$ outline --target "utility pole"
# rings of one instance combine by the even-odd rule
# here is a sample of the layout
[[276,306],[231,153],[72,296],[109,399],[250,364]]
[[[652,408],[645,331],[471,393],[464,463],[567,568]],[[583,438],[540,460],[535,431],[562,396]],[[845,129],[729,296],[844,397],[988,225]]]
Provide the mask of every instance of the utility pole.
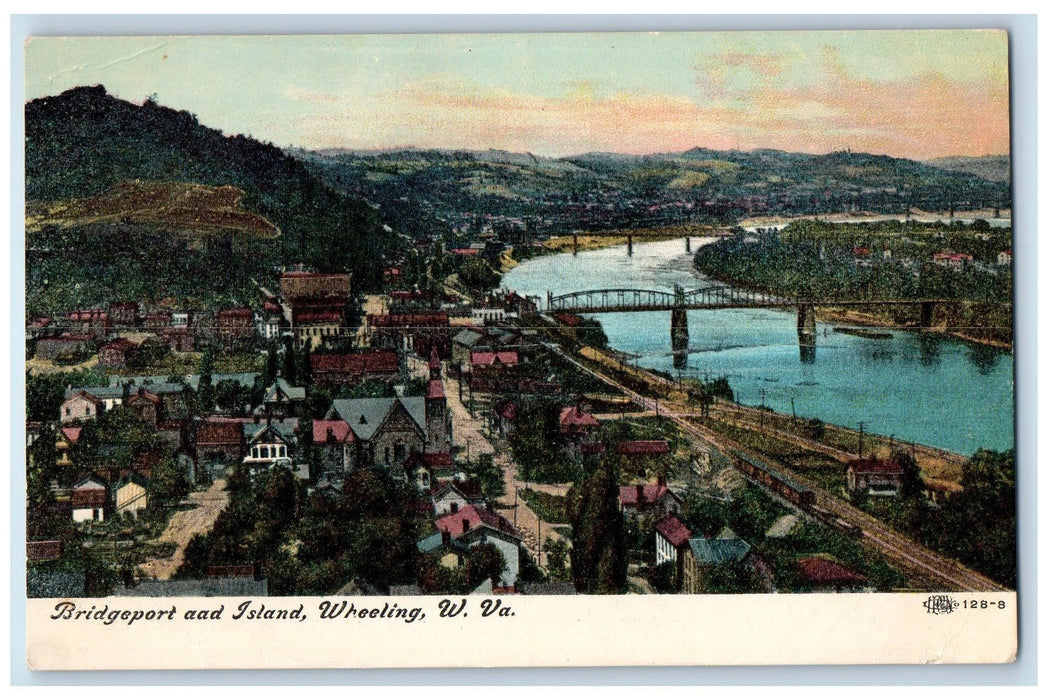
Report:
[[864,429],[865,425],[864,421],[859,421],[859,458],[862,459],[863,458],[864,436]]
[[794,424],[796,424],[797,420],[794,397],[791,396],[791,406]]
[[537,513],[536,515],[538,518],[538,564],[541,569],[542,565],[542,556],[543,548],[541,536],[541,525],[542,521],[540,516],[539,518]]

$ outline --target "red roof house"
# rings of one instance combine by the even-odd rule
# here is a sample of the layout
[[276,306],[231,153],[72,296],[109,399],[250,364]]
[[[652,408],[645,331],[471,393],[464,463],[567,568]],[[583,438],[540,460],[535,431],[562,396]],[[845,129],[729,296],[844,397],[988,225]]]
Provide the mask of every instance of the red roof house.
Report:
[[519,541],[523,541],[523,537],[507,518],[480,507],[469,505],[454,513],[450,513],[439,518],[435,522],[436,529],[441,532],[448,532],[454,538],[458,538],[475,531],[484,528]]
[[312,422],[313,428],[313,443],[317,445],[324,444],[345,444],[354,442],[355,437],[349,424],[342,420],[315,420]]
[[867,491],[874,495],[897,495],[902,486],[903,469],[897,462],[890,460],[882,460],[873,457],[849,461],[846,472],[846,478],[849,491]]
[[560,412],[559,419],[560,433],[566,435],[575,436],[587,434],[600,427],[599,421],[591,414],[585,411],[578,405],[564,407]]
[[624,515],[641,518],[679,513],[683,510],[683,501],[666,486],[664,479],[660,476],[656,484],[639,484],[621,485],[619,489],[619,503]]
[[338,386],[344,384],[355,384],[370,378],[390,379],[396,376],[399,371],[399,365],[397,353],[391,350],[377,350],[367,352],[335,354],[315,354],[310,357],[313,382],[322,386]]
[[822,556],[815,556],[795,561],[796,571],[817,590],[839,590],[845,588],[859,588],[864,586],[868,583],[867,579],[842,566]]

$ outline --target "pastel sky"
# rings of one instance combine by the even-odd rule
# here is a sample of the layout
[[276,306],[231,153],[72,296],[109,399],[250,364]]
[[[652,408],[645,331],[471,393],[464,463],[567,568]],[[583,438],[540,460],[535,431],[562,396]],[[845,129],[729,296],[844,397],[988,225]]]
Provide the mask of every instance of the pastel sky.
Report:
[[138,103],[154,93],[161,104],[195,113],[202,123],[230,134],[241,133],[282,146],[360,148],[422,147],[506,150],[558,156],[594,151],[645,153],[681,151],[697,146],[718,149],[770,148],[815,153],[846,149],[917,159],[1009,153],[1008,37],[1002,31],[894,31],[417,35],[212,37],[35,38],[26,45],[26,100],[56,94],[76,85],[103,84],[112,95]]

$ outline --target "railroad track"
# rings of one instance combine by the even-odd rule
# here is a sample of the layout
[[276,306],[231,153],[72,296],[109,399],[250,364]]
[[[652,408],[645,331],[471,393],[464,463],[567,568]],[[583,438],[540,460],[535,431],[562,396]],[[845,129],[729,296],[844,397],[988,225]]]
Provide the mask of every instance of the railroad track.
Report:
[[[859,509],[839,499],[780,464],[774,463],[775,469],[815,492],[817,505],[833,514],[861,527],[863,541],[880,551],[890,560],[902,569],[931,579],[947,590],[988,592],[1009,590],[990,579],[922,546]],[[689,412],[678,412],[629,388],[609,377],[580,363],[554,343],[545,343],[546,347],[583,371],[624,393],[644,408],[672,420],[685,432],[712,445],[725,454],[735,451],[749,454],[749,450],[731,440],[695,423],[695,417]]]

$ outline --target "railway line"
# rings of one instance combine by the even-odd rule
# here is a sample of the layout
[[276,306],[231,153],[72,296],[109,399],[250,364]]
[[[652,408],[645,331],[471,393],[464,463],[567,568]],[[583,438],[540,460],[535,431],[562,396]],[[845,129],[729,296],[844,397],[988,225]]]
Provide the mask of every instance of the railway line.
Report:
[[[791,483],[791,487],[778,494],[793,501],[796,506],[832,526],[849,532],[882,553],[896,566],[931,582],[945,590],[987,592],[1009,590],[988,578],[922,546],[856,507],[834,496],[776,462],[768,471]],[[678,411],[671,405],[662,404],[635,391],[612,378],[579,362],[555,343],[545,342],[545,346],[582,371],[614,387],[631,398],[643,408],[674,421],[684,432],[713,446],[723,453],[735,459],[737,468],[752,479],[753,475],[740,468],[739,459],[755,464],[763,464],[762,460],[738,443],[698,424],[691,412]],[[790,498],[797,485],[812,495]],[[773,483],[763,481],[762,486],[775,490]]]

